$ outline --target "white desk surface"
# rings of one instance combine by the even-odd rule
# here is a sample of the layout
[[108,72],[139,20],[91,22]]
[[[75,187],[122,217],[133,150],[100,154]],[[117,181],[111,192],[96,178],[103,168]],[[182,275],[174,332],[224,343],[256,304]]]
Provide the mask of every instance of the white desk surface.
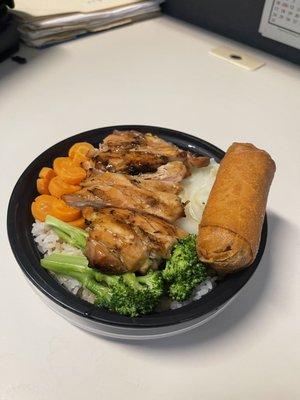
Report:
[[[299,200],[300,90],[299,67],[249,48],[249,52],[263,59],[267,65],[254,72],[248,72],[208,54],[211,48],[231,42],[218,36],[168,19],[164,17],[77,40],[41,51],[24,48],[19,53],[28,59],[27,65],[19,65],[8,60],[0,64],[1,206],[0,345],[0,400],[102,399],[219,400],[295,400],[300,398],[299,371],[299,305],[300,294],[299,279]],[[136,343],[112,341],[91,335],[74,327],[48,309],[31,289],[22,274],[10,250],[5,229],[7,204],[12,188],[20,174],[35,156],[56,142],[73,134],[97,127],[131,123],[169,127],[201,137],[225,150],[232,141],[249,141],[269,151],[276,161],[278,168],[269,199],[269,235],[266,251],[258,271],[236,300],[220,315],[206,325],[188,334],[164,340]],[[234,43],[236,48],[247,48]]]

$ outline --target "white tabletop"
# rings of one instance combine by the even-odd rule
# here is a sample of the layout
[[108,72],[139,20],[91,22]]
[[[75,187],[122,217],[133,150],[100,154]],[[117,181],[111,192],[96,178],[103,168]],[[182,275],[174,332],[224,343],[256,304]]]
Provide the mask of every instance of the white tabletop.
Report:
[[[0,345],[0,400],[100,399],[105,400],[126,399],[197,400],[300,399],[299,373],[299,255],[299,197],[300,93],[299,70],[296,66],[252,49],[246,50],[266,61],[266,66],[254,72],[248,72],[208,54],[210,49],[222,44],[232,44],[228,40],[164,17],[77,40],[41,51],[23,48],[19,54],[28,58],[27,65],[18,65],[9,60],[0,65],[1,204]],[[45,306],[28,285],[11,252],[5,232],[7,201],[17,178],[34,157],[56,142],[78,132],[115,124],[146,124],[173,128],[201,137],[225,150],[232,141],[249,141],[269,151],[276,161],[278,168],[269,199],[269,232],[267,248],[260,266],[253,278],[231,305],[212,321],[188,334],[164,340],[134,343],[108,340],[91,335],[72,326]],[[236,48],[245,49],[242,45],[234,43]]]

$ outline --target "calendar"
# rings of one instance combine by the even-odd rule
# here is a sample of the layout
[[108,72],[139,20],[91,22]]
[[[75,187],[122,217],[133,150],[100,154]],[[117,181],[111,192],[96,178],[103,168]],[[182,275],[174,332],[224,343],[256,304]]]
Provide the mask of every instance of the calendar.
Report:
[[266,0],[260,24],[259,31],[262,35],[277,41],[300,49],[300,0]]

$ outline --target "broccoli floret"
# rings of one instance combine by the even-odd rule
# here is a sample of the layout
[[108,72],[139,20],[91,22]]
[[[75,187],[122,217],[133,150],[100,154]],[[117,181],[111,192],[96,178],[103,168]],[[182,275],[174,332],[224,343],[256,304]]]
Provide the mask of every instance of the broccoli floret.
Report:
[[85,230],[75,227],[52,216],[48,215],[45,220],[46,224],[53,229],[53,230],[61,239],[75,247],[76,247],[82,250],[86,247],[86,245],[88,234]]
[[41,260],[41,265],[45,268],[59,274],[72,277],[78,280],[83,286],[91,291],[96,297],[95,304],[111,311],[114,311],[124,315],[128,315],[133,317],[151,312],[155,309],[163,292],[163,282],[160,271],[150,271],[147,275],[139,277],[132,273],[126,273],[122,275],[107,275],[89,267],[87,258],[83,256],[74,256],[58,253],[54,253],[49,256],[45,257]]
[[149,272],[145,275],[136,277],[137,280],[142,286],[147,287],[153,297],[157,299],[160,299],[164,291],[164,283],[161,272],[157,271],[149,270]]
[[166,266],[162,273],[165,280],[169,285],[169,295],[171,298],[180,302],[187,300],[196,286],[207,278],[207,274],[206,267],[198,259],[196,248],[196,235],[189,235],[182,239],[174,246],[170,259],[166,262]]
[[123,315],[135,316],[139,315],[135,299],[130,288],[125,285],[122,279],[121,279],[114,283],[111,282],[110,286],[105,286],[102,284],[97,283],[95,287],[90,287],[86,286],[89,290],[93,292],[96,296],[95,304],[98,306]]
[[164,285],[162,277],[161,272],[157,271],[150,271],[146,275],[142,276],[137,276],[133,273],[124,273],[123,278],[124,282],[132,289],[134,297],[136,298],[136,302],[139,314],[145,314],[149,313],[154,310],[158,303],[163,293],[164,289]]

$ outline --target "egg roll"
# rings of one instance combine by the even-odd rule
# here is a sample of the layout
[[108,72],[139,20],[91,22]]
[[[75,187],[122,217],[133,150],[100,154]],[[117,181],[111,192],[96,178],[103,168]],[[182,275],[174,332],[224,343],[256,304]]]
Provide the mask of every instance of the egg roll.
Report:
[[268,153],[249,143],[232,143],[221,162],[216,178],[204,210],[203,216],[199,226],[197,241],[197,249],[199,257],[202,261],[208,264],[219,273],[223,274],[236,272],[250,265],[254,260],[258,251],[268,195],[271,183],[273,179],[276,167],[274,162]]

